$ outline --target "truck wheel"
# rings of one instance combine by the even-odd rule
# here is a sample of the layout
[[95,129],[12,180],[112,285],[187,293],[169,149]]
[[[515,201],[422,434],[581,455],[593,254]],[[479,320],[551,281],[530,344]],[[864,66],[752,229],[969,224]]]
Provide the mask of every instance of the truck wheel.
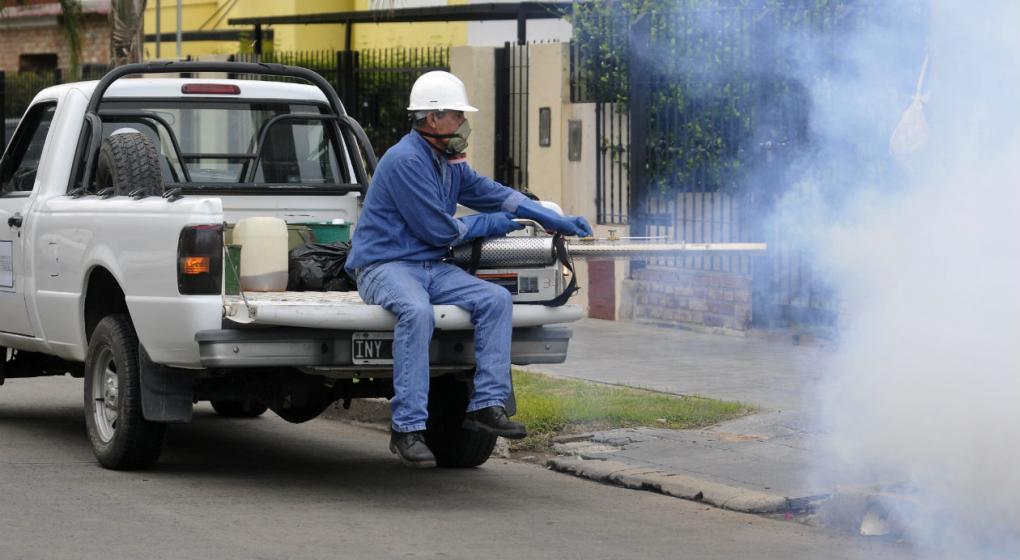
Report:
[[298,424],[306,422],[316,418],[325,411],[335,401],[326,394],[321,397],[314,397],[309,401],[300,405],[287,407],[277,406],[272,407],[273,412],[286,421],[291,423]]
[[96,169],[96,183],[98,191],[112,186],[115,195],[119,196],[137,193],[143,196],[161,195],[163,191],[163,183],[158,150],[150,139],[140,132],[123,132],[114,134],[104,139],[101,146]]
[[435,456],[439,466],[453,468],[467,468],[479,466],[488,460],[496,444],[497,436],[463,429],[462,424],[469,398],[469,383],[458,380],[453,374],[435,378],[430,381],[429,412],[426,434],[426,442]]
[[139,343],[130,320],[126,314],[114,314],[106,317],[99,322],[92,334],[85,362],[84,400],[87,431],[94,454],[103,467],[118,470],[130,470],[147,468],[155,464],[160,455],[166,428],[165,424],[150,422],[143,418],[138,356]]
[[234,401],[220,400],[213,400],[210,404],[219,416],[230,418],[252,418],[260,416],[267,411],[268,407],[260,403],[247,400]]

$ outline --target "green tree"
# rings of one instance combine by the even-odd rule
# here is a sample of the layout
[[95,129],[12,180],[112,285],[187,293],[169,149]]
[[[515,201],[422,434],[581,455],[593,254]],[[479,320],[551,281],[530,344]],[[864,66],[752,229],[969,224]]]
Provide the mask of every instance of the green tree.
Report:
[[[110,18],[111,32],[110,56],[111,64],[117,65],[142,61],[144,11],[147,0],[113,0]],[[82,48],[81,39],[83,24],[83,14],[81,0],[59,0],[61,11],[59,22],[62,35],[69,49],[69,74],[74,78],[79,77]],[[27,5],[27,0],[17,0],[18,5]]]
[[[111,43],[110,48],[112,65],[117,66],[125,64],[138,62],[142,61],[144,15],[146,0],[114,0],[111,12]],[[78,2],[78,0],[62,0],[62,2]]]
[[59,0],[62,14],[59,20],[62,34],[70,52],[69,59],[69,69],[71,76],[77,77],[80,73],[81,45],[82,10],[80,0]]
[[[63,37],[69,49],[69,69],[72,76],[78,76],[80,67],[81,47],[82,9],[81,0],[58,0],[61,10],[59,23]],[[28,4],[27,0],[15,0],[17,4],[23,6]],[[0,8],[5,4],[9,6],[10,2],[0,2]]]

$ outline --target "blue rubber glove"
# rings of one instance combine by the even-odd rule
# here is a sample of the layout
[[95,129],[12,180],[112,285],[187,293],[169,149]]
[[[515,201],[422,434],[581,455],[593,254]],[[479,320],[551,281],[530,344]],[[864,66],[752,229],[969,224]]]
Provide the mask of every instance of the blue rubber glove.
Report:
[[548,230],[581,237],[589,237],[593,235],[592,228],[585,218],[581,216],[561,215],[554,210],[545,207],[535,201],[528,199],[520,203],[516,212],[517,217],[535,220]]
[[509,232],[522,229],[524,225],[520,223],[513,221],[513,214],[506,212],[478,214],[466,216],[460,219],[467,227],[467,231],[461,241],[467,241],[478,238],[499,237],[504,236]]

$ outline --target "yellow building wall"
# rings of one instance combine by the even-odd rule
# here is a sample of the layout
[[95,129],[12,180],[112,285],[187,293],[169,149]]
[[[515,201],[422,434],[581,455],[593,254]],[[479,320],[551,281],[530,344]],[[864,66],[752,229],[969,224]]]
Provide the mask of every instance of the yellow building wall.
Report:
[[[467,22],[446,22],[432,23],[375,24],[361,24],[354,26],[352,38],[352,49],[357,50],[379,48],[429,46],[452,46],[465,45],[467,41]],[[356,9],[360,11],[379,5],[379,0],[355,0]],[[448,0],[447,5],[457,5],[466,4],[468,0]],[[394,0],[394,4],[400,6],[399,0]],[[411,6],[416,3],[404,3]]]
[[[249,31],[251,27],[228,26],[227,21],[232,18],[324,13],[374,9],[380,6],[380,0],[182,0],[182,31],[240,30]],[[353,27],[352,48],[357,50],[377,48],[459,45],[467,43],[467,22],[446,23],[380,24],[359,24]],[[271,26],[274,36],[271,48],[280,51],[340,50],[344,47],[345,31],[343,24],[317,24],[313,25],[285,25]],[[223,55],[238,53],[241,49],[238,41],[182,41],[182,56]],[[176,0],[160,0],[160,34],[176,34]],[[146,4],[144,30],[146,34],[156,33],[156,0],[148,0]],[[172,39],[161,42],[159,58],[174,58],[176,54],[176,42]],[[157,59],[155,41],[145,42],[145,55],[147,59]],[[410,6],[417,3],[395,0],[391,4],[399,8],[405,3]],[[448,0],[448,4],[465,4],[468,0]],[[264,44],[265,51],[271,47]]]

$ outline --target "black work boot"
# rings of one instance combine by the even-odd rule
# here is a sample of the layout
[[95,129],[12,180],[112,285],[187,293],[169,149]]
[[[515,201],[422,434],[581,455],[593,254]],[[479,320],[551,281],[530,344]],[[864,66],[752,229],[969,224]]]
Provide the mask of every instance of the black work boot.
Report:
[[391,452],[397,454],[405,465],[417,468],[432,468],[436,466],[436,459],[426,444],[423,431],[403,432],[391,431],[391,435],[389,448]]
[[506,415],[504,407],[500,406],[493,406],[466,413],[462,427],[468,430],[477,431],[493,434],[510,439],[521,439],[527,436],[526,428],[523,424],[510,421]]

